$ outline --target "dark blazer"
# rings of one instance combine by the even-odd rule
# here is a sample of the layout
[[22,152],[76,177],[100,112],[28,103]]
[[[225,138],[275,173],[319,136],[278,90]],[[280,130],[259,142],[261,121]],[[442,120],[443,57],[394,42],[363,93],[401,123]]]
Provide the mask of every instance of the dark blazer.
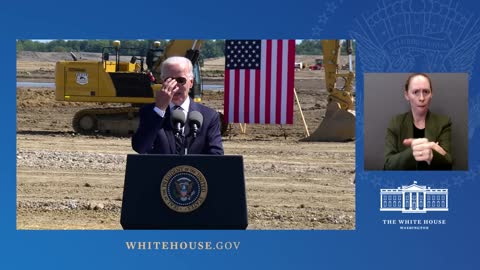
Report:
[[[132,138],[132,148],[137,152],[141,154],[149,153],[150,154],[176,154],[175,143],[175,135],[170,120],[170,110],[168,107],[163,118],[158,115],[153,109],[156,104],[150,104],[141,108],[139,113],[140,119],[139,126]],[[210,154],[223,155],[224,153],[220,130],[219,113],[201,104],[196,103],[190,100],[189,112],[196,111],[200,112],[203,116],[203,123],[197,134],[197,137],[194,139],[187,119],[184,129],[184,133],[186,137],[186,144],[188,148],[188,154]]]
[[[385,157],[384,170],[417,170],[417,163],[413,156],[411,147],[403,145],[403,140],[407,138],[413,138],[413,116],[411,111],[406,113],[398,115],[391,119],[387,132],[385,142]],[[447,116],[435,114],[429,111],[426,116],[425,131],[425,136],[429,141],[436,142],[448,153],[444,156],[433,150],[433,158],[431,163],[428,167],[429,170],[451,170],[452,166],[451,147],[450,148],[451,138],[451,121]]]

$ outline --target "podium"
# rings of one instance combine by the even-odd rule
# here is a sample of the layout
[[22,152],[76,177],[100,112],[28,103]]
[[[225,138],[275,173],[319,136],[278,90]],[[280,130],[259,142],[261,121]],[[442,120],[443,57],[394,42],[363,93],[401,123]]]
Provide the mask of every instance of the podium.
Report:
[[120,223],[124,229],[246,229],[248,223],[243,162],[243,157],[230,155],[221,156],[213,155],[152,155],[132,154],[127,156],[127,161]]

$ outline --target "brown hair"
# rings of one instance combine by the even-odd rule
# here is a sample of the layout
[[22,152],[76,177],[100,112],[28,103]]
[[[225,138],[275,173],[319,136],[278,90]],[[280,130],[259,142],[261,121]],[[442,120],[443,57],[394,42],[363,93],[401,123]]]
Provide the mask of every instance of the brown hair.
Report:
[[407,79],[405,85],[405,91],[408,91],[408,87],[412,78],[416,76],[422,76],[428,79],[430,87],[430,89],[433,93],[433,88],[432,83],[430,78],[427,74],[423,73],[412,73]]

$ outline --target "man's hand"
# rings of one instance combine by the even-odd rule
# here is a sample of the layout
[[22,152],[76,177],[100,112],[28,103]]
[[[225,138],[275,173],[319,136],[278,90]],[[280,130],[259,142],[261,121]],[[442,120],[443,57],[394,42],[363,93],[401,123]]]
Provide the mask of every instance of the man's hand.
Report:
[[156,107],[157,107],[165,112],[167,108],[172,100],[173,97],[178,90],[179,88],[175,79],[168,78],[163,82],[162,87],[159,91],[156,91],[155,101]]

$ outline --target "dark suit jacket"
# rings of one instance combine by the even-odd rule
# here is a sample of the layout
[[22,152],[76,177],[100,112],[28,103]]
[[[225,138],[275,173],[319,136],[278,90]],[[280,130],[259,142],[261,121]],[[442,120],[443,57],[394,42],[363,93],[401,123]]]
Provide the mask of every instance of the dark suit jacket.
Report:
[[[384,170],[417,170],[417,163],[413,156],[411,147],[403,145],[403,140],[407,138],[413,138],[413,116],[411,111],[406,113],[395,116],[390,122],[387,132],[385,142],[385,157]],[[426,117],[425,130],[425,136],[429,141],[436,142],[448,153],[444,156],[433,150],[433,159],[428,169],[433,170],[451,170],[452,166],[452,158],[450,154],[451,150],[450,144],[451,142],[451,120],[446,116],[440,115],[428,112]]]
[[[135,151],[141,154],[149,153],[154,154],[176,154],[175,143],[175,135],[170,120],[170,109],[168,108],[163,118],[158,115],[153,109],[156,104],[150,104],[140,108],[140,120],[138,129],[132,138],[132,146]],[[224,154],[220,130],[219,113],[201,104],[196,103],[191,100],[190,105],[189,112],[194,111],[200,112],[203,116],[203,123],[197,134],[197,137],[194,139],[187,119],[184,129],[184,133],[186,138],[186,144],[188,148],[188,154],[213,154],[222,155]]]

